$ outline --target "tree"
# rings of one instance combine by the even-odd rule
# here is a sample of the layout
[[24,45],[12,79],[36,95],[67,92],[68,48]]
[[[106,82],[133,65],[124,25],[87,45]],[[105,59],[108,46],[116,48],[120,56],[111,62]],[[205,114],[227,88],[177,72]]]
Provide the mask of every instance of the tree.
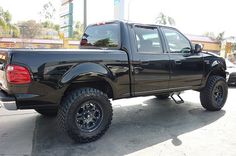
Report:
[[14,24],[15,25],[8,25],[8,27],[10,30],[10,36],[16,38],[20,36],[20,30],[18,26]]
[[12,19],[12,16],[9,11],[5,11],[3,14],[4,18],[6,23],[10,23]]
[[[41,22],[43,29],[44,27],[43,31],[47,33],[45,34],[56,34],[55,33],[56,30],[57,34],[56,36],[58,37],[60,29],[60,26],[58,24],[54,24],[53,21],[55,18],[56,9],[55,8],[51,2],[52,1],[48,0],[48,2],[44,4],[42,9],[39,14],[40,14],[41,18],[42,18],[41,21],[43,22]],[[43,38],[47,37],[45,38],[50,38],[54,36],[55,37],[54,35],[53,36],[49,36],[47,35],[43,37]]]
[[4,11],[2,7],[0,7],[0,28],[2,28],[3,34],[7,36],[16,37],[20,36],[19,35],[19,29],[16,25],[11,23],[12,19],[12,16],[9,11]]
[[2,7],[0,7],[0,28],[1,26],[4,30],[6,26],[6,23],[4,15],[4,11]]
[[225,32],[223,32],[225,31],[221,32],[217,35],[214,34],[216,33],[210,32],[206,32],[202,35],[209,37],[214,40],[218,41],[219,42],[223,41]]
[[232,43],[232,51],[234,52],[236,49],[236,43]]
[[42,30],[42,35],[41,37],[45,39],[55,39],[59,38],[59,36],[60,26],[57,24],[55,24],[49,21],[44,21],[46,22],[39,23],[41,24],[43,29]]
[[222,43],[223,39],[224,41],[224,36],[225,32],[224,31],[220,33],[219,33],[216,38],[216,40]]
[[220,43],[220,48],[221,48],[223,40],[224,40],[224,36],[225,32],[224,31],[222,32],[217,35],[214,34],[216,33],[211,32],[207,32],[202,35],[212,38],[211,39],[216,41]]
[[168,16],[161,12],[160,12],[158,16],[155,20],[156,25],[157,24],[168,25],[175,25],[175,21],[172,17]]
[[214,33],[212,32],[205,32],[203,35],[212,39],[212,40],[216,40],[216,37]]
[[82,37],[84,30],[83,31],[84,27],[83,24],[82,24],[78,21],[77,21],[74,27],[73,35],[73,39],[74,38],[78,40],[80,40]]
[[46,20],[46,21],[50,21],[54,19],[55,17],[56,10],[52,3],[49,1],[43,5],[42,11],[39,12],[39,13],[43,19],[43,21]]
[[216,33],[210,32],[205,32],[203,35],[208,37],[212,39],[213,40],[217,40],[215,41],[222,42],[224,40],[224,36],[225,32],[224,31],[222,32],[217,35],[214,34]]
[[46,21],[41,23],[43,28],[47,28],[56,30],[58,33],[60,30],[60,25],[56,24],[53,23],[49,21]]
[[32,38],[30,39],[35,38],[41,36],[42,26],[39,22],[38,24],[35,20],[29,20],[27,21],[19,22],[18,25],[20,28],[21,36],[24,38]]

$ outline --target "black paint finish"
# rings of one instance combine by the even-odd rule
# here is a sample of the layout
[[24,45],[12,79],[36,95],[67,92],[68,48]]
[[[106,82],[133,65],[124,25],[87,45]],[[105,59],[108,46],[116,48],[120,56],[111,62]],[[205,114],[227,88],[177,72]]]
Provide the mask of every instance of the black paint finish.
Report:
[[[120,23],[121,35],[121,46],[119,50],[99,49],[89,49],[73,50],[57,49],[47,50],[37,49],[33,50],[25,49],[18,49],[12,50],[0,49],[0,54],[7,57],[1,58],[0,61],[2,67],[0,70],[0,86],[4,93],[15,97],[17,102],[17,107],[21,109],[31,108],[52,107],[57,107],[61,100],[65,92],[71,85],[90,84],[100,85],[105,83],[110,85],[113,99],[125,98],[135,96],[139,96],[154,95],[162,93],[171,92],[189,89],[194,89],[198,90],[204,87],[207,79],[210,74],[219,74],[225,76],[225,64],[224,60],[220,58],[207,53],[172,54],[168,53],[167,48],[163,45],[163,54],[157,54],[153,53],[147,54],[137,53],[136,44],[134,41],[134,32],[132,28],[134,24],[116,21]],[[5,69],[7,64],[13,64],[25,66],[31,71],[32,83],[24,85],[13,85],[8,83],[6,79],[6,73]],[[163,44],[165,41],[164,36],[160,33]],[[146,26],[156,27],[158,31],[160,26],[151,25]]]

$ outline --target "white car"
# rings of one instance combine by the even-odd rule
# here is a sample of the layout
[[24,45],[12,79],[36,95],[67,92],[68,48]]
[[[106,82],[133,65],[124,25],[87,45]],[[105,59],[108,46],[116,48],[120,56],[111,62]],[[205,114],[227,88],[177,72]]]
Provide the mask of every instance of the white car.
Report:
[[226,58],[225,62],[226,60],[227,71],[228,75],[227,73],[227,81],[229,85],[236,85],[236,65],[232,63],[228,60]]

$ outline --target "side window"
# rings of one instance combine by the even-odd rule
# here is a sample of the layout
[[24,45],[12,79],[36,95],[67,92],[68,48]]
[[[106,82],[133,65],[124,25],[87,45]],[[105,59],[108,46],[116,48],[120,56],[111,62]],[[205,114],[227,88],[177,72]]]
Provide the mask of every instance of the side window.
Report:
[[191,47],[189,41],[189,40],[185,39],[187,38],[182,35],[182,34],[177,31],[173,29],[167,28],[162,28],[163,33],[166,38],[168,43],[167,43],[169,47],[171,53],[189,53],[191,49]]
[[135,32],[136,37],[136,41],[138,52],[147,53],[163,53],[161,43],[158,31],[157,32],[157,28],[153,28],[140,26],[135,26],[134,30]]

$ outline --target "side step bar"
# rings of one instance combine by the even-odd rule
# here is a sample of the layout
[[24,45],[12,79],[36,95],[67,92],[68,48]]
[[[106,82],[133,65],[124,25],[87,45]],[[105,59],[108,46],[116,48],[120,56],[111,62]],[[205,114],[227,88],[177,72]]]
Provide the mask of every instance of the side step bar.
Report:
[[[171,93],[170,96],[174,101],[177,105],[178,104],[184,103],[184,101],[181,97],[181,95],[180,97],[181,92],[173,92],[175,93]],[[177,101],[175,97],[179,98],[177,99]]]

